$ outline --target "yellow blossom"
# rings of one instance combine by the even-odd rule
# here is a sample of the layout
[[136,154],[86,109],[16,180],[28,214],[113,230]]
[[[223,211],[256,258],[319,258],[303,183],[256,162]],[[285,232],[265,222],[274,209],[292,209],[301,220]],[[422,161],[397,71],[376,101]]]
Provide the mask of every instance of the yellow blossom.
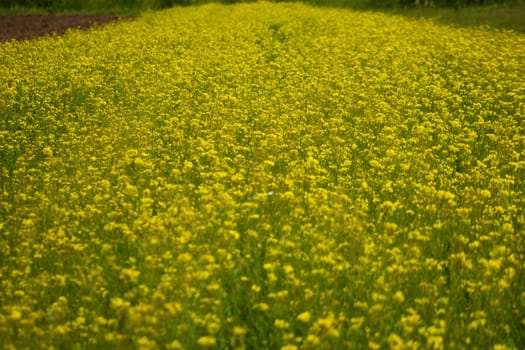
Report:
[[306,311],[302,313],[301,313],[297,316],[297,320],[298,320],[303,323],[308,323],[310,321],[311,317],[311,313],[307,311]]
[[208,336],[203,336],[198,339],[197,342],[201,347],[207,348],[212,347],[216,345],[216,340],[214,337]]

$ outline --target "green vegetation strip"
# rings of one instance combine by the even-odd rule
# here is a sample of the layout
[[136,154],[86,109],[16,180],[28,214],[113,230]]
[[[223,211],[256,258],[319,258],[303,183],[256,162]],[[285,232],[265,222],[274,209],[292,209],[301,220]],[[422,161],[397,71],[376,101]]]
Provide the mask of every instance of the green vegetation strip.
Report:
[[525,80],[525,36],[483,28],[460,29],[385,14],[262,2],[229,6],[215,4],[147,13],[135,21],[115,23],[85,32],[71,30],[66,36],[0,44],[0,344],[1,348],[139,349],[342,349],[346,348],[395,349],[521,349],[525,347]]

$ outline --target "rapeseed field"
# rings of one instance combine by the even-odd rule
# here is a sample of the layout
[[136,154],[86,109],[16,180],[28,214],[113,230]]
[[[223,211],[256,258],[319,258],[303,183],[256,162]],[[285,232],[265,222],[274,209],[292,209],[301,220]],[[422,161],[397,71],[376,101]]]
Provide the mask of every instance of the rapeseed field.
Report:
[[525,35],[488,28],[456,28],[378,13],[314,7],[300,4],[258,2],[228,6],[215,4],[145,13],[135,21],[117,23],[85,32],[70,30],[66,36],[0,44],[0,344],[3,349],[521,349],[525,348]]

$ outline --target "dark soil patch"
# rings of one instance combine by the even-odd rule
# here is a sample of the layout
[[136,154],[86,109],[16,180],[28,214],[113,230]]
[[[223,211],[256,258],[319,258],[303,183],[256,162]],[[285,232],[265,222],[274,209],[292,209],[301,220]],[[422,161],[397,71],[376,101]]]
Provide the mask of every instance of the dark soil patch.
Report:
[[122,17],[110,15],[59,15],[53,14],[47,15],[31,14],[29,15],[0,15],[0,42],[8,41],[12,39],[20,40],[28,40],[48,34],[52,34],[61,35],[65,33],[68,28],[75,28],[86,29],[96,25],[102,25],[111,22],[130,17]]

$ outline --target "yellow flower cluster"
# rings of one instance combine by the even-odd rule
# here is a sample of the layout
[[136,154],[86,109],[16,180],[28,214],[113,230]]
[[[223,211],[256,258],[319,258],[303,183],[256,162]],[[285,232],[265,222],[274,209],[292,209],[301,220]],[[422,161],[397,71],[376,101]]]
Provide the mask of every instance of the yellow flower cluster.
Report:
[[460,29],[388,15],[298,4],[258,2],[228,6],[214,4],[146,13],[134,20],[85,31],[69,31],[65,36],[0,44],[0,347],[7,349],[83,348],[152,349],[340,349],[344,348],[399,349],[520,349],[525,347],[525,36],[483,28]]

